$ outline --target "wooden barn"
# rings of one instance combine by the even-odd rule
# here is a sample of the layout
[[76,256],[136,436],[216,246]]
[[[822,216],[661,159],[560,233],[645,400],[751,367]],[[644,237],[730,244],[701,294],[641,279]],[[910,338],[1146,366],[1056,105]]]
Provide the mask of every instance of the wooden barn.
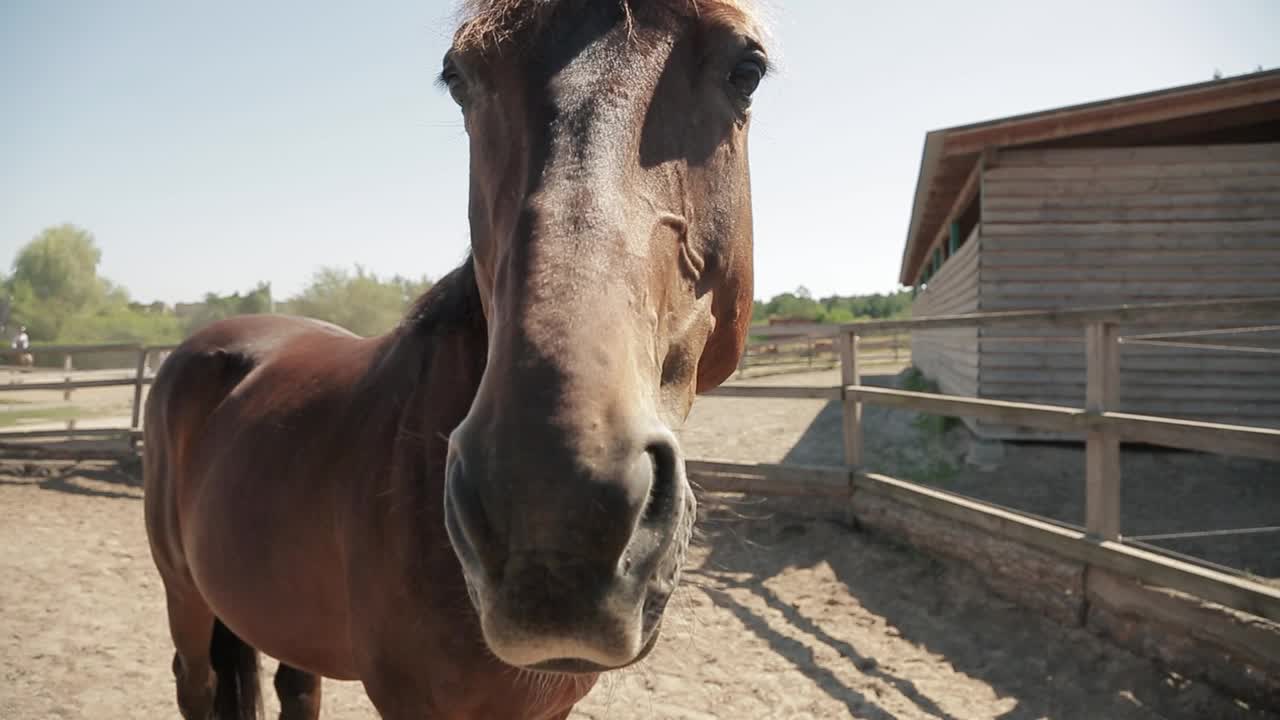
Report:
[[[913,316],[1280,295],[1280,71],[1269,71],[931,132],[927,134],[899,282],[917,288]],[[912,337],[914,363],[948,394],[1079,406],[1084,403],[1084,341],[1077,330],[1050,327],[1000,328],[918,331]],[[1121,411],[1280,427],[1280,355],[1210,349],[1122,344]],[[974,424],[979,436],[998,438],[1038,437],[1017,428]],[[1248,342],[1280,348],[1280,334],[1252,333]],[[1170,327],[1121,327],[1122,334],[1170,331]]]

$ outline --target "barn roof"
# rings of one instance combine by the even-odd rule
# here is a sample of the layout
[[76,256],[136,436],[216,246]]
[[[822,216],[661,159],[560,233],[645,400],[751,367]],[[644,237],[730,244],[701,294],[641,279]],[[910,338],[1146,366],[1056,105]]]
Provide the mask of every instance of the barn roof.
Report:
[[977,162],[986,150],[1014,147],[1100,147],[1131,145],[1179,144],[1194,140],[1201,142],[1259,142],[1280,139],[1280,69],[1221,79],[932,131],[926,135],[899,282],[910,286],[946,223],[972,189]]

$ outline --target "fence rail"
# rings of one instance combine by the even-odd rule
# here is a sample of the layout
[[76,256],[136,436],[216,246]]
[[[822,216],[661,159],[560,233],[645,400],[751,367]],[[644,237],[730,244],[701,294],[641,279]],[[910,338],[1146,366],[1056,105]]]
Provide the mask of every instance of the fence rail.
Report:
[[[152,384],[155,378],[147,373],[149,360],[154,354],[167,353],[178,346],[173,344],[151,345],[135,343],[36,345],[24,350],[0,349],[0,357],[25,355],[63,355],[62,370],[65,374],[62,381],[0,383],[0,393],[13,392],[62,391],[64,401],[70,401],[75,390],[117,387],[134,387],[130,423],[127,427],[109,428],[76,428],[77,417],[66,420],[66,428],[33,430],[13,429],[0,429],[0,441],[25,441],[49,438],[94,439],[123,437],[133,444],[140,438],[141,409],[144,388]],[[122,352],[137,353],[137,363],[131,375],[114,378],[79,380],[74,378],[74,358],[78,356]]]
[[[94,388],[132,386],[137,385],[138,379],[131,377],[114,379],[90,380],[68,380],[64,382],[12,383],[0,384],[0,392],[9,391],[36,391],[63,390],[63,391]],[[142,380],[143,384],[148,384],[152,383],[152,378],[147,377]]]
[[852,468],[694,461],[686,462],[687,473],[705,490],[846,499],[852,494],[867,492],[887,497],[928,512],[955,520],[1083,564],[1095,566],[1149,583],[1183,591],[1226,606],[1280,622],[1280,589],[1221,571],[1172,558],[1116,541],[1104,540],[1069,526],[912,482]]
[[[789,335],[778,334],[778,329],[790,326],[766,326],[773,332],[761,340],[748,343],[740,360],[738,368],[740,377],[748,368],[769,367],[791,365],[801,369],[813,368],[820,359],[830,363],[839,361],[838,348],[835,341],[840,331],[840,326],[832,325],[803,326],[806,330]],[[910,339],[907,333],[895,333],[890,337],[876,338],[865,345],[865,361],[869,363],[897,363],[909,357]],[[761,328],[752,328],[752,333],[760,332]]]
[[0,348],[0,356],[14,356],[24,354],[64,355],[93,354],[108,352],[124,352],[140,350],[143,346],[136,343],[117,343],[115,344],[88,344],[34,345],[27,349],[20,350],[9,348]]
[[1023,310],[965,314],[845,324],[839,327],[838,334],[866,335],[896,331],[976,327],[981,328],[1002,325],[1045,324],[1083,327],[1095,323],[1175,322],[1185,324],[1232,319],[1257,317],[1273,321],[1280,313],[1280,297],[1196,301],[1104,306],[1051,310]]
[[[858,491],[879,494],[1076,561],[1188,593],[1280,623],[1280,589],[1126,544],[1121,535],[1119,504],[1119,444],[1124,440],[1280,461],[1280,430],[1115,412],[1119,391],[1119,324],[1175,320],[1188,323],[1260,317],[1280,318],[1279,298],[1213,301],[1046,311],[1020,311],[871,322],[840,326],[830,337],[840,358],[841,383],[831,387],[722,387],[707,394],[718,396],[828,399],[842,402],[844,467],[745,464],[691,459],[685,464],[690,477],[709,490],[851,499]],[[903,480],[877,474],[862,467],[862,407],[865,403],[1063,431],[1086,432],[1086,526],[1081,530]],[[950,327],[983,327],[1032,323],[1046,323],[1084,327],[1086,350],[1086,404],[1084,408],[991,400],[863,386],[860,367],[867,362],[868,349],[885,343],[866,342],[863,336]],[[0,384],[0,392],[134,386],[131,425],[120,428],[0,431],[0,440],[67,437],[139,439],[143,388],[153,380],[146,371],[150,354],[172,350],[173,345],[34,346],[28,352],[72,356],[82,353],[134,351],[139,357],[132,378],[23,384]]]
[[[719,396],[840,399],[842,406],[845,467],[764,465],[691,460],[686,463],[690,476],[708,490],[855,499],[858,491],[877,493],[1070,559],[1184,592],[1280,622],[1280,589],[1123,543],[1120,521],[1120,443],[1126,441],[1280,461],[1280,430],[1115,412],[1120,390],[1118,325],[1172,321],[1184,323],[1280,317],[1280,297],[1243,300],[1221,300],[1039,311],[1033,310],[867,322],[841,326],[836,336],[841,358],[841,384],[836,387],[723,387],[707,393]],[[864,403],[1057,431],[1085,432],[1086,527],[1077,530],[1012,510],[871,472],[862,466],[862,407]],[[1084,408],[993,400],[861,385],[864,335],[927,329],[1047,324],[1083,327],[1086,357],[1086,402]]]

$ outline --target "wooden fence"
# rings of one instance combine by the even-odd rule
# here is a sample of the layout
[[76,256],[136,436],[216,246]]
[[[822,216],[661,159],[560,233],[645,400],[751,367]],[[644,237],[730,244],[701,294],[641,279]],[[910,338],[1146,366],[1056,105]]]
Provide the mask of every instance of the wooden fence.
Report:
[[[1137,442],[1280,461],[1280,430],[1113,412],[1119,392],[1119,323],[1197,322],[1280,317],[1280,298],[1086,308],[1051,311],[1018,311],[858,323],[834,328],[831,338],[840,353],[841,385],[830,387],[721,387],[709,395],[785,398],[826,398],[842,402],[845,465],[840,467],[729,463],[700,460],[687,460],[687,471],[707,490],[783,495],[806,495],[855,500],[859,492],[876,494],[1078,562],[1193,595],[1280,623],[1280,590],[1243,577],[1155,553],[1123,542],[1120,521],[1120,442]],[[875,472],[862,466],[862,408],[865,403],[1055,430],[1083,430],[1086,434],[1086,527],[1078,529]],[[1086,338],[1087,390],[1084,408],[1000,401],[863,386],[860,381],[870,343],[863,338],[928,328],[987,327],[1030,323],[1082,327]],[[0,391],[59,390],[67,394],[81,388],[131,386],[134,390],[130,426],[117,428],[0,432],[0,440],[51,438],[125,438],[132,444],[139,440],[143,389],[153,381],[148,371],[149,358],[174,346],[116,345],[35,347],[34,353],[63,353],[70,369],[73,357],[81,353],[130,351],[138,354],[133,376],[104,380],[75,381],[69,374],[63,382],[0,384]]]
[[[1124,542],[1120,520],[1120,443],[1134,442],[1280,461],[1280,430],[1114,412],[1119,396],[1119,324],[1126,323],[1228,321],[1280,317],[1280,298],[1098,307],[1048,311],[1013,311],[873,322],[841,326],[834,337],[841,359],[840,387],[722,387],[707,394],[716,395],[782,398],[828,398],[842,402],[845,467],[830,467],[732,463],[690,460],[685,467],[704,489],[761,494],[818,496],[856,501],[859,492],[880,495],[1083,564],[1187,593],[1280,623],[1280,589],[1247,578],[1153,552]],[[1086,440],[1086,527],[1075,528],[871,471],[863,463],[862,410],[864,403],[1060,431],[1084,431]],[[867,336],[931,328],[988,327],[1031,323],[1080,327],[1085,335],[1087,363],[1086,403],[1084,408],[1002,401],[863,386],[860,379]]]
[[[803,333],[794,335],[773,335],[747,344],[738,367],[738,377],[743,376],[748,369],[761,368],[801,372],[830,366],[840,361],[838,345],[835,340],[839,326],[814,326]],[[863,345],[863,364],[886,364],[907,362],[910,358],[910,333],[900,330],[884,337],[879,337]]]
[[[27,350],[0,349],[0,357],[13,357],[25,353],[47,356],[62,355],[64,379],[60,381],[0,383],[0,392],[62,391],[64,401],[71,401],[75,390],[114,387],[133,387],[130,421],[128,427],[88,428],[76,427],[76,419],[68,419],[66,428],[33,430],[13,429],[0,429],[0,441],[31,441],[43,439],[125,439],[133,446],[141,436],[141,415],[144,388],[153,382],[153,375],[149,370],[150,361],[174,349],[177,345],[146,345],[134,343],[84,345],[37,345]],[[136,363],[131,374],[115,378],[80,380],[75,379],[75,357],[103,353],[136,353]],[[42,368],[27,369],[35,373]]]

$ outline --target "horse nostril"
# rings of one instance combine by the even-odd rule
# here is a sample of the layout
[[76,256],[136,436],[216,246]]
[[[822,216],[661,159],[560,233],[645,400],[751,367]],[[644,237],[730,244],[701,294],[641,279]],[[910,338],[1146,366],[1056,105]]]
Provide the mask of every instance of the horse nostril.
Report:
[[666,522],[671,516],[676,508],[678,489],[677,483],[678,479],[677,464],[679,462],[675,448],[670,441],[665,440],[651,443],[646,449],[652,465],[652,477],[650,489],[642,519],[647,524],[660,524]]
[[447,468],[445,521],[454,549],[463,565],[484,570],[489,577],[498,577],[505,559],[502,540],[498,535],[494,520],[474,479],[467,477],[467,468],[462,458],[458,456],[452,459]]

